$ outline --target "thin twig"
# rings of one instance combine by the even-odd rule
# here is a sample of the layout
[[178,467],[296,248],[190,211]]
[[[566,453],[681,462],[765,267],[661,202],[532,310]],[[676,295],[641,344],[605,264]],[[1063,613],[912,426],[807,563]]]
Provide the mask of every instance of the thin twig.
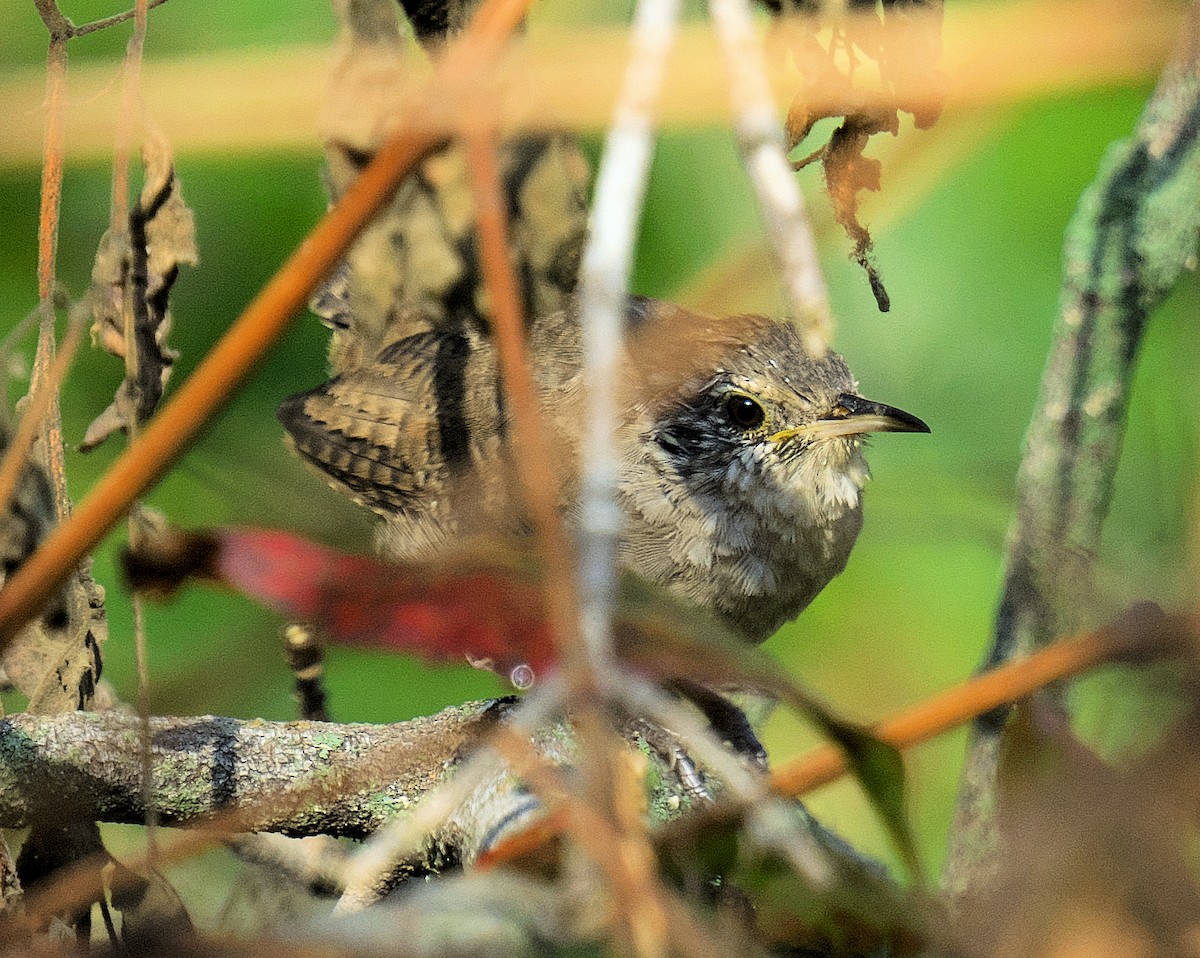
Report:
[[496,345],[507,402],[512,415],[513,463],[545,563],[545,588],[550,621],[556,637],[560,661],[567,673],[580,658],[579,613],[572,574],[572,552],[559,511],[561,478],[554,468],[548,437],[529,365],[520,297],[510,259],[506,207],[497,161],[495,132],[475,130],[466,134],[467,167],[476,210],[482,272],[491,312]]
[[585,803],[599,809],[609,804],[603,800],[610,783],[610,735],[603,734],[608,722],[597,714],[593,662],[581,643],[579,610],[573,574],[573,553],[559,513],[561,478],[554,470],[548,439],[528,361],[519,294],[510,259],[506,211],[493,131],[472,129],[466,132],[468,172],[475,203],[483,274],[491,310],[501,370],[513,422],[514,463],[544,560],[547,604],[558,647],[560,667],[577,706],[575,726],[581,772],[579,794]]
[[[581,493],[578,566],[583,661],[579,671],[594,684],[617,674],[613,664],[612,623],[618,588],[617,560],[621,518],[617,503],[619,454],[614,440],[618,422],[617,393],[627,295],[637,231],[654,145],[654,108],[661,91],[667,58],[674,42],[681,5],[680,0],[639,0],[633,19],[630,58],[600,164],[592,207],[592,224],[579,271],[578,308],[582,327],[583,377],[587,394],[587,412],[581,446]],[[600,699],[588,694],[575,722],[583,750],[580,764],[582,791],[596,808],[610,810],[618,823],[608,774],[615,757],[609,754],[608,716],[592,705]],[[622,838],[634,846],[645,838],[626,833]],[[650,946],[631,931],[631,944]],[[620,688],[607,688],[612,682],[603,681],[599,688],[611,694]]]
[[[31,391],[39,391],[49,380],[49,372],[54,361],[56,312],[53,295],[56,285],[56,261],[61,205],[64,149],[63,135],[67,70],[67,38],[59,32],[62,21],[67,23],[51,0],[37,6],[51,31],[46,72],[46,92],[47,114],[43,151],[41,196],[38,237],[38,279],[40,314],[39,334],[30,386]],[[56,387],[50,394],[46,413],[41,419],[39,434],[54,495],[57,517],[61,522],[69,511],[58,395]]]
[[65,92],[67,61],[66,40],[52,36],[48,52],[45,91],[47,114],[43,147],[42,182],[38,237],[38,279],[39,299],[44,303],[49,302],[55,283],[55,268],[62,189]]
[[673,729],[693,755],[715,774],[736,800],[748,808],[748,817],[759,823],[762,840],[770,843],[795,869],[796,873],[815,886],[827,885],[834,871],[823,831],[815,823],[806,822],[772,792],[765,777],[753,774],[715,736],[710,726],[691,710],[649,683],[629,676],[624,685],[623,694],[634,714],[645,715],[663,727]]
[[70,38],[74,29],[73,24],[60,11],[55,0],[34,0],[34,4],[49,32],[52,40],[59,39],[65,40]]
[[398,866],[416,854],[425,838],[439,826],[478,789],[500,773],[500,766],[493,752],[479,750],[450,780],[427,795],[409,816],[391,819],[379,828],[345,864],[341,884],[343,891],[334,909],[336,914],[352,914],[363,910],[383,898],[392,889],[392,876]]
[[110,215],[110,228],[115,232],[123,232],[128,229],[129,191],[129,166],[134,127],[143,119],[144,105],[140,84],[142,60],[147,27],[147,0],[136,0],[134,11],[134,28],[127,44],[123,67],[122,87],[113,157],[112,193]]
[[566,833],[580,845],[607,875],[614,899],[629,925],[627,935],[636,955],[664,954],[668,940],[673,941],[679,953],[708,958],[738,953],[742,943],[726,938],[726,931],[702,928],[691,908],[656,876],[653,851],[640,820],[642,788],[637,780],[630,780],[632,754],[625,748],[615,748],[608,754],[619,765],[612,776],[614,788],[621,789],[621,800],[627,805],[623,813],[634,818],[622,829],[599,813],[593,804],[580,800],[569,786],[566,776],[538,755],[526,737],[519,736],[508,726],[499,730],[494,743],[513,770],[543,799],[547,814],[539,822],[552,818],[565,823]]
[[[641,820],[642,783],[632,776],[632,753],[615,741],[605,755],[610,764],[610,783],[619,812],[618,821],[610,820],[596,803],[582,799],[561,771],[548,765],[526,737],[519,736],[510,728],[502,728],[494,744],[514,772],[538,795],[549,814],[561,809],[566,832],[607,877],[609,892],[618,907],[609,911],[615,917],[620,916],[625,925],[624,936],[636,956],[659,956],[665,954],[668,935],[668,890],[656,874],[653,852]],[[703,936],[694,933],[689,939],[703,940]],[[631,800],[637,807],[628,808]]]
[[709,0],[709,6],[730,74],[731,97],[736,118],[735,129],[743,164],[756,192],[780,266],[787,291],[808,349],[815,355],[824,355],[831,337],[832,320],[827,291],[804,201],[787,157],[784,133],[768,83],[761,42],[755,33],[747,0]]
[[37,326],[40,316],[41,307],[39,305],[26,314],[0,341],[0,358],[7,359],[21,339]]
[[[140,8],[144,5],[139,1],[138,5],[121,13],[71,28],[71,37],[79,37],[108,28],[138,17]],[[167,2],[167,0],[151,0],[144,4],[146,11],[153,9]]]
[[332,720],[327,705],[327,697],[323,681],[324,665],[324,649],[315,631],[306,625],[291,623],[283,629],[283,641],[286,659],[294,676],[299,718],[308,721],[328,722]]
[[[234,390],[281,335],[319,282],[334,266],[374,214],[388,201],[404,174],[441,139],[421,120],[421,109],[382,145],[369,165],[250,304],[189,378],[79,505],[69,520],[59,526],[0,592],[0,653],[86,553],[95,547],[143,493],[161,478],[231,397]],[[443,59],[428,87],[429,91],[462,90],[486,68],[521,19],[531,0],[485,0],[468,28]],[[445,109],[445,103],[429,94],[424,109]]]
[[147,3],[140,0],[135,7],[121,13],[77,26],[60,12],[54,0],[34,0],[35,5],[52,38],[60,39],[64,41],[96,32],[138,17],[141,8],[147,11],[163,4],[168,0],[151,0]]
[[[130,597],[132,611],[137,685],[136,707],[140,723],[139,747],[141,752],[143,804],[146,811],[145,822],[148,860],[152,868],[157,868],[156,856],[158,817],[153,801],[152,765],[153,759],[150,720],[150,690],[149,663],[145,622],[144,599],[136,590]],[[137,532],[135,528],[136,518],[131,513],[130,522],[130,539],[133,544]]]
[[[435,829],[476,790],[497,773],[498,759],[491,747],[493,736],[504,733],[494,729],[455,772],[454,777],[426,795],[407,817],[391,819],[379,828],[348,861],[342,879],[343,893],[335,910],[340,913],[352,913],[363,909],[376,901],[386,889],[388,878],[396,863],[414,852],[426,835]],[[533,731],[561,715],[566,695],[562,681],[551,679],[537,688],[505,722],[508,727],[528,737]]]
[[[145,110],[140,81],[148,15],[148,0],[136,0],[134,10],[134,28],[127,44],[124,60],[121,99],[114,145],[110,218],[110,229],[116,234],[133,233],[129,221],[129,167],[135,125],[144,119]],[[148,861],[152,869],[156,868],[158,818],[153,806],[152,765],[149,694],[149,666],[143,597],[135,590],[130,597],[137,678],[136,708],[141,724],[140,747],[142,763],[142,784]],[[145,289],[134,283],[134,297],[139,300],[131,311],[126,298],[124,339],[125,343],[125,378],[127,386],[136,386],[140,365],[148,359],[140,355],[137,325],[142,315]],[[127,428],[128,442],[135,443],[140,432],[142,405],[140,401],[132,404]],[[134,503],[127,524],[131,547],[137,548],[140,537],[138,507]],[[138,243],[144,248],[135,250],[135,255],[146,255],[145,245]],[[131,396],[138,393],[131,388]]]

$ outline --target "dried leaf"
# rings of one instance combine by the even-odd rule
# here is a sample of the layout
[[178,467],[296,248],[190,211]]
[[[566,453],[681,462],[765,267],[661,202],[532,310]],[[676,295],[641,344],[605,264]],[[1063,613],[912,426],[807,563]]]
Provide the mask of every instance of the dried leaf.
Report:
[[[879,133],[898,133],[900,112],[909,112],[920,129],[933,125],[940,112],[940,105],[929,105],[926,93],[940,76],[942,0],[884,0],[850,5],[850,15],[795,0],[767,1],[774,11],[788,13],[789,40],[795,62],[805,75],[805,88],[793,100],[786,122],[789,150],[803,143],[818,120],[834,117],[844,118],[827,142],[793,165],[798,169],[820,158],[835,216],[854,244],[853,255],[866,272],[881,312],[890,309],[890,300],[871,257],[872,241],[868,228],[858,220],[858,195],[862,190],[879,191],[881,172],[880,162],[864,156],[871,137]],[[811,110],[807,90],[818,86],[831,95],[834,105],[821,111]],[[866,107],[865,85],[868,81],[881,87],[886,105]],[[873,63],[878,80],[869,79]]]
[[854,258],[866,272],[880,310],[886,312],[890,307],[890,300],[871,258],[873,241],[868,230],[858,220],[858,194],[864,190],[879,192],[882,166],[879,161],[865,156],[864,152],[872,135],[881,132],[897,133],[898,119],[895,112],[873,111],[848,116],[831,136],[823,155],[823,161],[827,190],[833,205],[835,218],[854,243]]
[[141,196],[129,216],[128,230],[108,231],[101,240],[92,271],[93,343],[126,360],[126,374],[112,403],[89,426],[80,449],[90,451],[114,433],[149,418],[156,409],[178,354],[167,345],[171,324],[169,297],[181,264],[198,262],[192,211],[184,204],[168,148],[161,140],[151,140],[144,152],[145,180]]
[[[37,622],[31,623],[0,657],[0,664],[8,680],[29,699],[29,711],[48,714],[90,707],[102,669],[101,649],[107,636],[103,589],[92,580],[89,562],[84,564],[53,599]],[[0,579],[10,577],[53,528],[57,517],[50,480],[32,459],[24,466],[11,502],[0,518]],[[7,434],[0,428],[0,451],[7,445]]]
[[31,624],[6,650],[3,660],[4,669],[16,687],[28,697],[28,711],[39,714],[50,714],[89,709],[93,706],[103,668],[102,650],[108,634],[103,588],[93,580],[90,559],[81,567],[64,588],[66,614],[64,621],[51,624],[44,620]]
[[[429,155],[401,184],[390,204],[372,221],[346,256],[342,269],[317,292],[312,309],[335,327],[329,354],[335,373],[345,373],[373,359],[388,344],[438,326],[487,330],[490,312],[484,297],[474,224],[475,212],[462,151],[454,147]],[[574,288],[587,224],[588,167],[574,139],[562,133],[519,135],[501,145],[500,156],[514,270],[520,276],[526,317],[546,317],[564,309]],[[385,0],[342,0],[337,5],[341,28],[321,126],[326,140],[326,186],[333,200],[343,195],[408,108],[405,100],[413,71],[396,22],[395,4]],[[436,41],[444,29],[453,28],[468,7],[448,15],[440,5],[408,5],[411,15],[420,6],[432,19],[417,14],[418,34]],[[434,41],[426,51],[434,59],[443,47]]]

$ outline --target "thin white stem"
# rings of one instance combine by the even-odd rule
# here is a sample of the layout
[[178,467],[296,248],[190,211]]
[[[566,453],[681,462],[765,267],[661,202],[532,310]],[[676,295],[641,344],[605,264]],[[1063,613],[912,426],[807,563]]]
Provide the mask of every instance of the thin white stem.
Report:
[[[466,760],[449,781],[424,797],[408,816],[390,819],[374,833],[346,863],[340,883],[344,890],[335,908],[336,914],[359,912],[379,900],[388,890],[390,876],[398,864],[416,852],[425,838],[436,829],[478,789],[503,774],[504,763],[493,750],[483,747]],[[514,732],[529,735],[561,714],[565,688],[560,680],[552,678],[524,699],[520,708],[505,720]]]
[[667,57],[674,42],[681,4],[679,0],[639,0],[633,23],[631,57],[598,173],[590,234],[581,265],[578,299],[583,333],[585,379],[588,385],[589,413],[583,446],[581,539],[579,548],[582,631],[592,665],[606,664],[611,657],[611,618],[617,590],[617,543],[621,520],[617,502],[618,454],[615,442],[617,373],[622,344],[626,297],[633,258],[633,252],[654,146],[655,129],[654,108],[662,87]]
[[729,70],[735,132],[744,166],[756,192],[779,263],[787,292],[808,349],[818,355],[824,354],[833,330],[827,290],[820,268],[815,241],[805,204],[786,154],[784,133],[768,82],[761,41],[755,33],[748,0],[709,0],[711,15]]
[[836,879],[835,870],[815,828],[806,824],[796,803],[772,793],[767,777],[753,774],[715,736],[710,726],[691,710],[653,685],[633,676],[626,676],[620,689],[612,691],[634,714],[643,715],[678,735],[692,756],[708,767],[724,784],[735,799],[749,809],[748,823],[758,841],[777,850],[815,887],[829,888]]

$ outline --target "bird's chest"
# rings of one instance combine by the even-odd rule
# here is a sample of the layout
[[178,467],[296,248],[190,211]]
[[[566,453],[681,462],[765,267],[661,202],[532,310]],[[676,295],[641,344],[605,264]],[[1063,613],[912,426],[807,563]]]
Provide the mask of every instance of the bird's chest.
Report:
[[[857,503],[834,518],[829,516],[818,523],[804,523],[796,517],[779,517],[777,521],[758,521],[748,533],[748,548],[743,551],[731,551],[719,540],[713,543],[707,578],[715,584],[712,608],[737,629],[756,641],[764,640],[784,623],[796,617],[845,566],[861,525],[861,506]],[[705,575],[697,569],[698,578]]]
[[706,488],[689,488],[682,484],[646,481],[636,471],[627,472],[620,491],[626,519],[621,560],[637,574],[716,614],[755,641],[763,639],[784,622],[796,616],[844,566],[862,522],[858,490],[833,505],[823,502],[819,509],[811,496],[781,496],[778,490],[750,483],[733,488],[718,483]]

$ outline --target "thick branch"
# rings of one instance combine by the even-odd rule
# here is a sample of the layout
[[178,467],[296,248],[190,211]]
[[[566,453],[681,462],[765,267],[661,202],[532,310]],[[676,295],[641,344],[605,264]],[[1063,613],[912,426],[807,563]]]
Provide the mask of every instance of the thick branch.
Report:
[[[986,666],[996,666],[1043,646],[1057,635],[1077,628],[1087,601],[1093,565],[1119,459],[1136,356],[1150,311],[1163,299],[1196,251],[1200,216],[1200,33],[1200,7],[1193,7],[1182,41],[1130,139],[1114,145],[1105,156],[1096,179],[1084,193],[1067,232],[1061,302],[1051,351],[1018,480],[1018,501],[994,643]],[[993,810],[999,737],[1006,713],[999,712],[976,725],[959,802],[948,875],[951,885],[963,887],[989,859],[994,839]]]
[[[217,717],[151,719],[153,808],[164,825],[198,825],[236,809],[238,830],[363,837],[387,818],[407,811],[426,791],[437,784],[504,711],[503,704],[492,701],[454,707],[432,716],[390,725],[247,721]],[[145,821],[137,717],[109,712],[38,716],[20,713],[0,720],[0,828],[25,827],[39,815],[69,813],[87,820],[137,824]]]

